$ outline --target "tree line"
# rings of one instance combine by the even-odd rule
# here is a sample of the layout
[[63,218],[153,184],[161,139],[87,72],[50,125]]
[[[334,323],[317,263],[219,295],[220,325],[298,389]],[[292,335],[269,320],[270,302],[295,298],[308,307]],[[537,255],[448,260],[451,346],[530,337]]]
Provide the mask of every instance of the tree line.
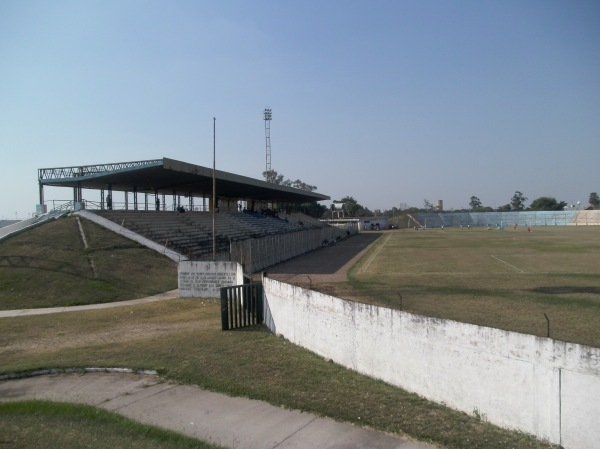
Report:
[[[532,201],[528,208],[525,203],[528,199],[521,191],[515,191],[509,203],[499,207],[495,211],[503,212],[508,211],[523,211],[527,210],[536,211],[557,211],[564,210],[569,207],[573,208],[581,206],[580,204],[574,205],[570,205],[564,201],[558,201],[553,197],[542,196]],[[479,198],[475,196],[471,196],[469,204],[469,210],[483,212],[495,210],[491,208],[484,206]],[[591,192],[589,198],[589,206],[584,209],[588,210],[597,209],[600,204],[600,196],[595,192]]]
[[[365,217],[380,216],[393,217],[404,211],[412,212],[421,211],[434,211],[435,207],[429,200],[425,199],[423,208],[409,207],[404,203],[389,210],[371,210],[367,207],[362,205],[352,196],[346,196],[338,200],[334,200],[333,204],[328,208],[315,202],[301,205],[302,212],[317,218],[335,218],[336,211],[346,217]],[[481,200],[476,196],[471,196],[468,209],[458,210],[456,211],[485,212],[495,212],[524,211],[528,210],[535,211],[560,211],[568,207],[575,208],[581,205],[570,205],[564,201],[558,201],[553,197],[542,196],[536,199],[527,207],[526,203],[528,199],[521,191],[515,191],[509,202],[495,209],[488,206],[484,206]],[[316,191],[318,187],[306,183],[298,179],[293,181],[274,170],[263,171],[263,176],[267,182],[309,191]],[[600,197],[597,192],[591,192],[588,199],[589,205],[585,210],[600,209]],[[343,210],[336,209],[336,204],[344,203]]]

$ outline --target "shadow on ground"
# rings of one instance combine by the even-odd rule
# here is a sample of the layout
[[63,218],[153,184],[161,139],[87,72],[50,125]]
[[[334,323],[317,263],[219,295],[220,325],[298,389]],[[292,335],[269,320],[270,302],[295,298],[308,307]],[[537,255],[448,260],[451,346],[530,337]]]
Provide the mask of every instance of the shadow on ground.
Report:
[[377,239],[382,235],[382,233],[372,232],[358,234],[330,246],[324,247],[282,263],[275,265],[264,270],[269,275],[296,275],[301,274],[312,275],[336,274],[344,268],[363,251]]

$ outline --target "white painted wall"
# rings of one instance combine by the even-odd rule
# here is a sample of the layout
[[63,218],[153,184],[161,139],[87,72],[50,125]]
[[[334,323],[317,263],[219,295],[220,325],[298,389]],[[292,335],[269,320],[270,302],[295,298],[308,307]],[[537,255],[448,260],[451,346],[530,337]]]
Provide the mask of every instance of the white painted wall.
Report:
[[347,301],[270,279],[264,278],[265,320],[271,330],[297,344],[349,368],[417,393],[427,398],[471,414],[478,413],[494,424],[523,431],[562,445],[568,449],[591,449],[600,447],[600,349],[490,328],[416,315],[386,308]]
[[222,261],[183,261],[178,264],[178,280],[179,296],[184,297],[213,298],[220,298],[220,288],[230,286],[243,284],[243,271],[241,265],[236,262]]

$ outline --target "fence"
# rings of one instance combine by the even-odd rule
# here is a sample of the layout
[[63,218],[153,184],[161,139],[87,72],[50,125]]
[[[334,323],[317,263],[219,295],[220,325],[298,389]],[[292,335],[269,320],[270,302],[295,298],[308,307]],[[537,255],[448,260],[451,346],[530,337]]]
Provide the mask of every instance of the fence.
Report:
[[466,212],[420,213],[414,214],[413,220],[417,221],[420,225],[426,227],[455,226],[565,226],[571,224],[576,220],[577,215],[583,211],[578,211],[534,211],[512,212]]
[[229,330],[246,327],[263,323],[263,286],[261,282],[228,287],[224,287],[220,289],[222,330]]

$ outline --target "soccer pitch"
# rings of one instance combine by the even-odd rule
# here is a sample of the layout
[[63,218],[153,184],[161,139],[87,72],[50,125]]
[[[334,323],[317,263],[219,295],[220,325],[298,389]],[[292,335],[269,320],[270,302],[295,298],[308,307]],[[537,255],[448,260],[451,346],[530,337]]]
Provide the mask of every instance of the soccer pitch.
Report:
[[332,287],[340,295],[364,302],[375,303],[415,313],[541,336],[562,340],[600,347],[600,227],[548,227],[533,227],[531,233],[524,227],[499,229],[465,228],[428,229],[416,231],[408,229],[385,232],[362,259],[350,271],[348,284]]

